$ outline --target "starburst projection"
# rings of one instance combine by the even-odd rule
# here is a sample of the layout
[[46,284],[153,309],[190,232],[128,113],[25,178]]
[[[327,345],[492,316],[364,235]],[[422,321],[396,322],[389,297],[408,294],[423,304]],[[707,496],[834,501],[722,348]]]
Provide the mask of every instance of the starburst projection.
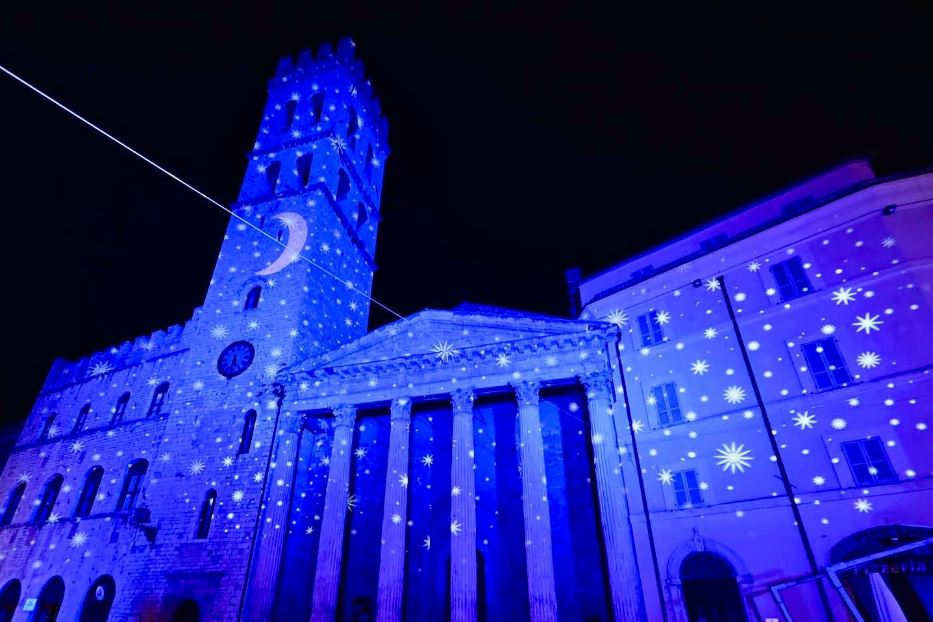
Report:
[[737,444],[733,442],[729,444],[724,444],[716,453],[717,465],[723,466],[723,471],[730,471],[733,475],[737,472],[744,472],[744,468],[750,468],[753,457],[751,457],[751,451],[744,449],[744,444]]

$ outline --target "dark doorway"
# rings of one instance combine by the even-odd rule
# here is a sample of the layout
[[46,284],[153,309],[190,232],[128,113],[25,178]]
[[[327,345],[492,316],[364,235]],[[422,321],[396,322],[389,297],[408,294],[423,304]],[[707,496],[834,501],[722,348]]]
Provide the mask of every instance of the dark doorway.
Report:
[[0,593],[0,622],[11,622],[17,610],[18,603],[21,596],[21,584],[19,580],[14,579],[7,582]]
[[115,596],[115,581],[110,575],[104,575],[97,580],[89,589],[82,604],[79,622],[106,622],[108,618]]
[[30,622],[56,622],[64,595],[65,585],[63,580],[60,576],[55,576],[44,585],[39,595],[36,606],[30,619]]
[[684,602],[689,622],[748,622],[734,569],[723,557],[707,552],[698,552],[688,555],[681,565],[680,573]]
[[172,617],[172,622],[200,622],[201,618],[200,609],[197,603],[191,599],[186,599],[177,606]]

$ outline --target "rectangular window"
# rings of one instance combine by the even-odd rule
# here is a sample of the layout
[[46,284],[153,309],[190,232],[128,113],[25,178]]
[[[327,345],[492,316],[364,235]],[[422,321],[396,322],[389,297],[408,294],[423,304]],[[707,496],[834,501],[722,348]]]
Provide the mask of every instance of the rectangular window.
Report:
[[55,413],[51,415],[47,416],[43,422],[43,426],[40,432],[40,440],[44,440],[49,438],[52,434],[54,428],[54,424],[56,417]]
[[676,384],[672,383],[667,383],[663,385],[655,386],[652,390],[652,396],[658,411],[659,423],[663,426],[667,426],[680,423],[684,421],[679,403]]
[[643,347],[651,346],[663,343],[664,337],[660,324],[658,321],[656,311],[652,311],[638,316],[637,320]]
[[832,389],[848,383],[852,380],[838,347],[837,341],[833,337],[802,344],[802,349],[807,362],[807,366],[814,380],[817,390]]
[[699,481],[696,470],[690,470],[678,471],[673,474],[673,484],[675,495],[676,504],[678,508],[689,508],[703,505],[704,501],[699,484]]
[[885,448],[879,436],[842,443],[841,447],[857,485],[867,485],[897,481],[897,476],[889,460]]
[[772,274],[778,286],[782,301],[786,301],[794,299],[813,291],[800,257],[794,257],[778,263],[770,268]]
[[313,154],[307,153],[298,157],[296,167],[298,172],[299,184],[300,188],[305,188],[309,183],[311,171]]

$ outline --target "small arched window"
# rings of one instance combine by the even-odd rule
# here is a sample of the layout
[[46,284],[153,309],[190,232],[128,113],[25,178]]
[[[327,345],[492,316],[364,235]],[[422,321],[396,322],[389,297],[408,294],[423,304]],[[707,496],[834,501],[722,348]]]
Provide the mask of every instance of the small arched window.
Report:
[[26,488],[26,482],[21,482],[13,489],[8,498],[6,506],[1,519],[0,520],[0,526],[11,525]]
[[280,175],[281,167],[281,162],[275,161],[268,166],[265,171],[268,194],[273,195],[275,194]]
[[116,404],[111,421],[111,424],[115,424],[119,423],[123,420],[131,395],[128,391],[121,395]]
[[298,103],[296,99],[289,99],[284,106],[283,115],[283,132],[290,130],[294,121],[297,104]]
[[359,201],[356,222],[356,226],[358,230],[365,224],[368,219],[368,213],[365,205]]
[[296,165],[299,181],[299,187],[304,188],[308,185],[312,169],[313,157],[313,153],[307,153],[298,157]]
[[38,525],[42,525],[50,519],[55,503],[63,482],[63,476],[59,475],[55,475],[45,486],[42,496],[34,517],[34,523]]
[[262,289],[261,286],[254,286],[248,293],[244,305],[244,310],[256,309],[258,306]]
[[202,504],[199,517],[196,535],[196,539],[207,539],[214,512],[217,495],[216,490],[210,488],[205,495]]
[[356,136],[360,129],[359,118],[355,110],[351,107],[349,110],[349,117],[346,138],[351,149],[355,150],[356,142]]
[[373,164],[374,156],[372,145],[370,144],[367,149],[366,159],[364,166],[364,172],[366,176],[368,181],[372,181]]
[[53,435],[55,429],[54,424],[57,416],[56,413],[52,413],[45,417],[40,433],[39,440],[45,440],[49,438]]
[[78,518],[84,518],[89,516],[99,489],[104,471],[101,466],[96,466],[88,472],[75,509],[74,516]]
[[146,417],[160,414],[161,410],[163,406],[170,386],[168,382],[162,382],[156,389],[154,393]]
[[313,117],[313,122],[319,122],[322,116],[324,100],[324,92],[319,92],[314,94],[311,99],[311,110]]
[[336,194],[336,200],[339,201],[345,200],[349,194],[350,188],[350,181],[346,172],[342,168],[338,172],[338,182]]
[[250,450],[257,414],[255,410],[249,410],[244,417],[243,429],[240,440],[238,454],[247,454]]
[[142,481],[148,469],[148,462],[145,460],[139,460],[131,464],[128,471],[121,491],[116,510],[118,512],[130,511],[134,508],[142,486]]
[[72,431],[73,434],[81,432],[85,427],[91,406],[89,402],[83,406],[79,412]]

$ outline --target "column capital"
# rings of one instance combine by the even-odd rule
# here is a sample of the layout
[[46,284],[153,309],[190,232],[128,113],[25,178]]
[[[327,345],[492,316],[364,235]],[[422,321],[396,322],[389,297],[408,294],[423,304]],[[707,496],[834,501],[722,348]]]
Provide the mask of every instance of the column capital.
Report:
[[517,400],[521,406],[523,404],[530,405],[537,405],[539,402],[539,396],[540,382],[532,380],[525,380],[511,383],[516,395]]
[[393,399],[390,405],[390,422],[400,421],[406,423],[410,421],[410,416],[412,405],[411,399],[407,397],[400,397],[402,398]]
[[473,404],[475,397],[474,392],[472,388],[458,388],[451,391],[451,403],[454,414],[468,414],[472,416],[473,410]]
[[589,398],[598,397],[609,399],[612,394],[611,387],[611,379],[608,370],[601,370],[580,375],[579,378],[584,387]]
[[336,423],[336,427],[345,427],[352,428],[355,422],[356,412],[356,405],[339,405],[333,408],[333,412]]

